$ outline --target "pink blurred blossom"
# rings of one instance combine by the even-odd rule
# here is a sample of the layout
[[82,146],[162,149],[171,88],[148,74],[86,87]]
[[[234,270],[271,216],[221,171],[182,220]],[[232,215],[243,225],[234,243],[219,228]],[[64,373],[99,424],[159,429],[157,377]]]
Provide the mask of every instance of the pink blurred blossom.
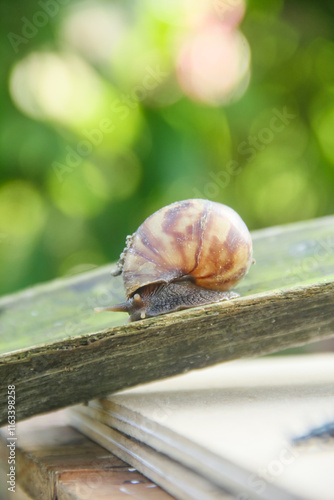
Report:
[[236,28],[244,13],[244,3],[239,0],[235,1],[231,0],[218,0],[214,6],[216,10],[205,17],[201,21],[194,24],[182,42],[177,57],[177,75],[180,86],[184,93],[194,100],[213,105],[225,103],[238,97],[245,91],[249,80],[250,50],[246,39]]

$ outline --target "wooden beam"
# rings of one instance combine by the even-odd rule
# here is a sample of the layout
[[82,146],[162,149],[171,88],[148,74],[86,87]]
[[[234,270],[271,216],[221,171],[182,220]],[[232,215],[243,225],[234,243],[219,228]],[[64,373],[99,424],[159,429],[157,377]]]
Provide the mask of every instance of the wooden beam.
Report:
[[[101,500],[108,498],[115,500],[121,500],[127,495],[133,498],[145,498],[153,500],[173,500],[171,496],[127,464],[68,425],[62,412],[56,412],[18,424],[16,431],[19,438],[16,442],[15,457],[16,461],[15,478],[16,488],[21,487],[36,500],[86,500],[90,499]],[[8,456],[8,445],[7,434],[4,429],[0,434],[0,464],[3,468],[5,473],[9,473]],[[16,498],[17,491],[14,493],[3,491],[5,498]],[[7,477],[3,484],[6,485]]]
[[126,316],[121,313],[93,315],[93,307],[122,300],[122,284],[119,279],[110,277],[111,265],[80,276],[60,280],[3,298],[0,302],[1,342],[0,353],[0,426],[7,422],[7,385],[16,385],[16,416],[17,420],[98,397],[142,383],[229,360],[263,355],[334,335],[334,216],[321,219],[253,232],[253,236],[256,264],[237,289],[242,296],[230,302],[211,305],[123,325]]

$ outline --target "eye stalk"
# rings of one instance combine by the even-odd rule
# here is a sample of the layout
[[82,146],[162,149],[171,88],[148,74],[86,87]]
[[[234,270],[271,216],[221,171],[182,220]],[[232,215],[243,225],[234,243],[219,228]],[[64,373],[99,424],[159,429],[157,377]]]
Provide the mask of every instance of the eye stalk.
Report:
[[98,307],[93,310],[97,313],[107,311],[120,312],[127,312],[130,316],[130,321],[135,321],[141,319],[145,319],[146,317],[145,309],[145,305],[140,295],[137,293],[132,297],[131,297],[125,302],[115,305],[104,307]]

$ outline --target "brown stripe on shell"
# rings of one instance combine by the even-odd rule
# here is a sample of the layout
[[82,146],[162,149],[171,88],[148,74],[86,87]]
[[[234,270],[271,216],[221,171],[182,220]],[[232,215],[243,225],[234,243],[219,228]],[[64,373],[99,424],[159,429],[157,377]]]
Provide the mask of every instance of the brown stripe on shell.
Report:
[[193,271],[198,267],[201,253],[202,251],[205,231],[210,211],[210,208],[208,203],[206,203],[203,210],[202,214],[199,220],[198,240],[198,244],[196,249],[195,258],[195,263],[194,267],[189,273],[192,277]]
[[235,252],[235,251],[240,245],[241,244],[246,245],[246,243],[244,239],[240,237],[240,232],[232,223],[231,225],[228,234],[224,242],[224,245],[226,249],[229,253],[232,258],[233,259]]
[[225,226],[229,226],[229,221],[224,217],[223,217],[214,210],[215,206],[211,203],[207,203],[205,207],[205,218],[202,222],[202,243],[197,265],[193,270],[191,274],[197,279],[201,279],[207,275],[217,275],[221,266],[222,257],[225,261],[223,254],[224,250],[224,240],[216,234],[217,226],[217,217],[219,217],[219,231],[222,225]]
[[140,231],[138,235],[146,248],[156,255],[159,255],[159,250],[152,244],[154,239],[152,233],[147,231],[148,233],[149,234],[145,234],[144,231]]
[[[245,262],[250,261],[250,252],[249,245],[242,236],[239,229],[226,218],[226,225],[230,226],[228,232],[223,241],[215,234],[212,234],[214,230],[212,221],[217,214],[213,211],[208,218],[207,229],[204,235],[205,241],[209,246],[204,255],[205,265],[199,267],[193,271],[192,275],[196,277],[196,283],[201,287],[226,290],[231,287],[247,272],[249,265],[244,266]],[[238,262],[242,256],[240,253],[247,248],[247,257]],[[205,268],[213,271],[202,274]],[[212,235],[209,237],[210,231]],[[242,263],[242,268],[239,267]],[[233,274],[234,267],[236,268]],[[222,218],[222,225],[224,223]]]
[[[192,270],[197,267],[203,241],[203,222],[206,218],[206,213],[207,207],[204,205],[201,216],[194,220],[193,224],[188,224],[182,232],[176,231],[175,228],[181,216],[182,218],[184,209],[193,207],[195,202],[186,202],[182,207],[182,211],[180,206],[174,208],[166,212],[162,228],[165,233],[169,234],[173,237],[175,244],[175,249],[182,257],[183,266],[181,270],[184,276],[192,273]],[[194,259],[194,263],[193,268],[188,269],[189,263],[189,255],[186,255],[189,251],[185,243],[189,241],[190,242],[197,241]],[[192,254],[190,258],[194,258]]]
[[[149,261],[156,265],[159,270],[163,270],[169,267],[165,257],[164,247],[164,243],[161,237],[154,235],[148,226],[145,222],[140,227],[137,232],[137,238],[134,243],[132,249],[136,254]],[[162,230],[158,227],[157,235]],[[137,247],[142,246],[142,251]]]
[[202,279],[196,279],[196,284],[201,287],[206,288],[224,291],[228,290],[237,284],[241,279],[247,272],[250,266],[246,265],[247,266],[242,267],[238,272],[230,276],[225,279],[220,278],[215,280],[211,280],[206,277]]
[[156,264],[156,259],[154,258],[155,256],[150,257],[147,252],[143,252],[134,247],[133,249],[132,247],[129,253],[133,253],[132,254],[137,256],[150,262]]
[[[187,236],[183,233],[175,231],[175,227],[177,223],[182,216],[182,212],[179,205],[175,207],[173,207],[165,213],[164,218],[162,224],[162,230],[165,234],[169,234],[173,238],[175,246],[175,250],[183,257],[181,259],[183,263],[182,268],[182,272],[184,273],[186,268],[187,258],[186,260],[185,247],[184,242]],[[187,208],[191,204],[187,203],[183,208]]]

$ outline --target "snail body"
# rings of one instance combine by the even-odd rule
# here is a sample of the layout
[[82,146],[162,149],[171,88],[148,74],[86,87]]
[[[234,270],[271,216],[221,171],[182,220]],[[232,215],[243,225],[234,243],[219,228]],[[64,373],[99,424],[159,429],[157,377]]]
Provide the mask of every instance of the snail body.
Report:
[[246,225],[235,211],[226,205],[202,199],[191,199],[174,203],[162,208],[147,218],[134,234],[127,237],[127,245],[118,262],[118,268],[114,275],[122,274],[127,298],[127,302],[97,310],[124,311],[129,313],[131,321],[237,297],[238,293],[229,290],[247,273],[252,262],[252,244],[250,235]]

